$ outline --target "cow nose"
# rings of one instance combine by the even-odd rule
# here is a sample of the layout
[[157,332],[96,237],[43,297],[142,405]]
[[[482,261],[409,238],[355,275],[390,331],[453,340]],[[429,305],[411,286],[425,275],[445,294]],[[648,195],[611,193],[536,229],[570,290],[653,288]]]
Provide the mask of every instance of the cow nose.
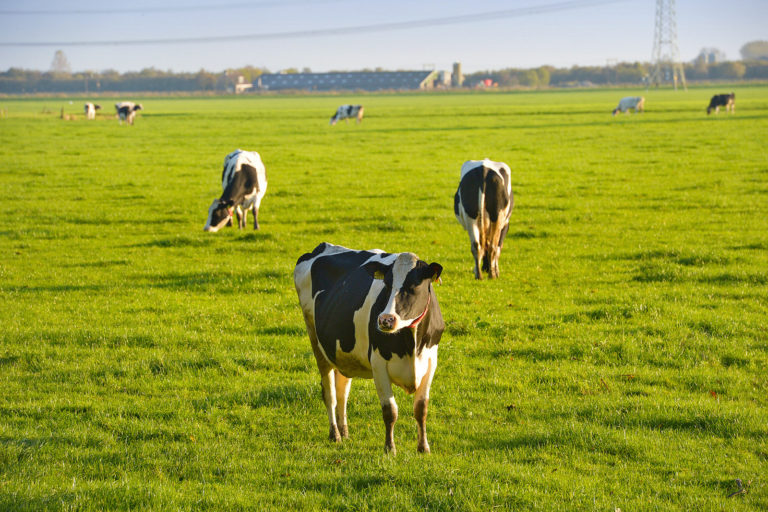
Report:
[[378,318],[379,327],[383,329],[390,330],[394,328],[396,321],[395,315],[391,314],[381,314]]

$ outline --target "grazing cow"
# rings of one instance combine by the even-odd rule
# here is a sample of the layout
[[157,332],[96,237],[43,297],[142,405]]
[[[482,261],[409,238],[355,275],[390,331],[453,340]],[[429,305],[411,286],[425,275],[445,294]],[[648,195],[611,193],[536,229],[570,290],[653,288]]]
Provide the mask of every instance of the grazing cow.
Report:
[[267,179],[264,165],[258,153],[238,149],[226,156],[222,173],[222,186],[223,192],[220,198],[214,200],[210,207],[204,231],[215,232],[224,226],[232,224],[233,209],[236,213],[239,229],[245,228],[248,208],[252,208],[254,220],[254,229],[259,229],[258,218],[258,210],[267,188]]
[[87,103],[84,105],[84,109],[85,115],[87,120],[91,120],[95,119],[96,114],[96,110],[102,109],[100,105],[91,103]]
[[491,279],[499,276],[498,260],[508,228],[514,202],[511,186],[511,172],[507,164],[486,159],[481,161],[467,161],[462,165],[460,183],[454,198],[454,210],[457,220],[468,232],[471,244],[471,249],[475,262],[474,273],[476,279],[482,279],[481,270],[488,272]]
[[735,93],[731,92],[733,93],[727,94],[721,94],[713,96],[707,109],[707,114],[709,115],[713,109],[717,115],[721,106],[725,107],[727,112],[735,113]]
[[385,451],[396,453],[393,429],[399,414],[392,390],[392,384],[398,385],[408,393],[414,393],[414,413],[418,428],[418,452],[430,452],[426,431],[426,420],[430,386],[436,369],[438,344],[444,329],[444,323],[432,283],[438,280],[443,267],[436,263],[427,264],[412,253],[386,253],[380,250],[357,251],[322,242],[313,251],[299,257],[294,273],[294,281],[311,343],[321,377],[321,388],[330,426],[329,439],[337,442],[348,435],[346,408],[352,377],[373,378],[381,406],[385,427]]
[[362,105],[341,105],[330,119],[330,125],[334,125],[341,120],[346,120],[347,124],[350,118],[357,118],[357,123],[359,123],[363,120],[364,109]]
[[133,125],[136,111],[141,110],[143,108],[141,104],[136,104],[132,102],[119,102],[115,106],[121,125],[124,120],[130,125]]
[[619,111],[623,113],[627,112],[632,108],[636,113],[643,112],[644,108],[644,97],[623,97],[620,101],[617,107],[613,110],[612,115],[616,115]]

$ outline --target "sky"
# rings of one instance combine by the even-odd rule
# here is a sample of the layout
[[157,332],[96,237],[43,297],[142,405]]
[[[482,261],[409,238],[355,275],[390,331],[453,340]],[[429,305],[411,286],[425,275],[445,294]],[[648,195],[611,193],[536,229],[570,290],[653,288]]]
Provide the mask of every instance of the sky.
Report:
[[[464,73],[507,68],[530,68],[548,64],[557,67],[600,66],[617,62],[650,62],[653,45],[656,0],[393,0],[381,1],[347,0],[133,0],[129,1],[107,0],[0,0],[0,70],[16,68],[49,71],[56,51],[63,50],[73,71],[138,71],[148,68],[178,72],[218,71],[251,65],[274,72],[288,68],[309,69],[316,72],[381,68],[389,70],[451,69],[453,62],[461,62]],[[716,47],[730,59],[740,59],[739,48],[751,40],[768,40],[768,0],[679,0],[675,2],[679,53],[682,61],[692,61],[703,47]]]

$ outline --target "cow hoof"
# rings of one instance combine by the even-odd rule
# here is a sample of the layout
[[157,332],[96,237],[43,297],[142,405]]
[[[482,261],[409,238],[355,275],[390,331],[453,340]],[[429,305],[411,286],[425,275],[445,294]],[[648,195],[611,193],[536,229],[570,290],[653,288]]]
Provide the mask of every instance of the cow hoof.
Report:
[[342,438],[348,439],[349,437],[349,432],[348,425],[342,425],[339,429],[340,434]]
[[419,445],[417,448],[418,452],[421,453],[431,453],[429,446],[426,442],[424,445]]
[[388,454],[394,456],[396,455],[396,449],[394,445],[395,444],[391,445],[385,445],[385,454]]
[[342,438],[341,437],[340,433],[336,425],[334,425],[330,427],[329,438],[329,440],[333,442],[340,443]]

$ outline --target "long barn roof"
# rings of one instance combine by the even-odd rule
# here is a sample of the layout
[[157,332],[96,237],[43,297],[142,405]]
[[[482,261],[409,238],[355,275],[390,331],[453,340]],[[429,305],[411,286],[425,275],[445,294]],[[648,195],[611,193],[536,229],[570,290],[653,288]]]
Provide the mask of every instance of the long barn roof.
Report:
[[284,90],[288,89],[328,91],[333,90],[365,90],[369,91],[384,90],[411,90],[429,87],[428,80],[435,71],[396,71],[394,72],[346,72],[312,73],[262,74],[255,83],[256,87],[265,90]]

